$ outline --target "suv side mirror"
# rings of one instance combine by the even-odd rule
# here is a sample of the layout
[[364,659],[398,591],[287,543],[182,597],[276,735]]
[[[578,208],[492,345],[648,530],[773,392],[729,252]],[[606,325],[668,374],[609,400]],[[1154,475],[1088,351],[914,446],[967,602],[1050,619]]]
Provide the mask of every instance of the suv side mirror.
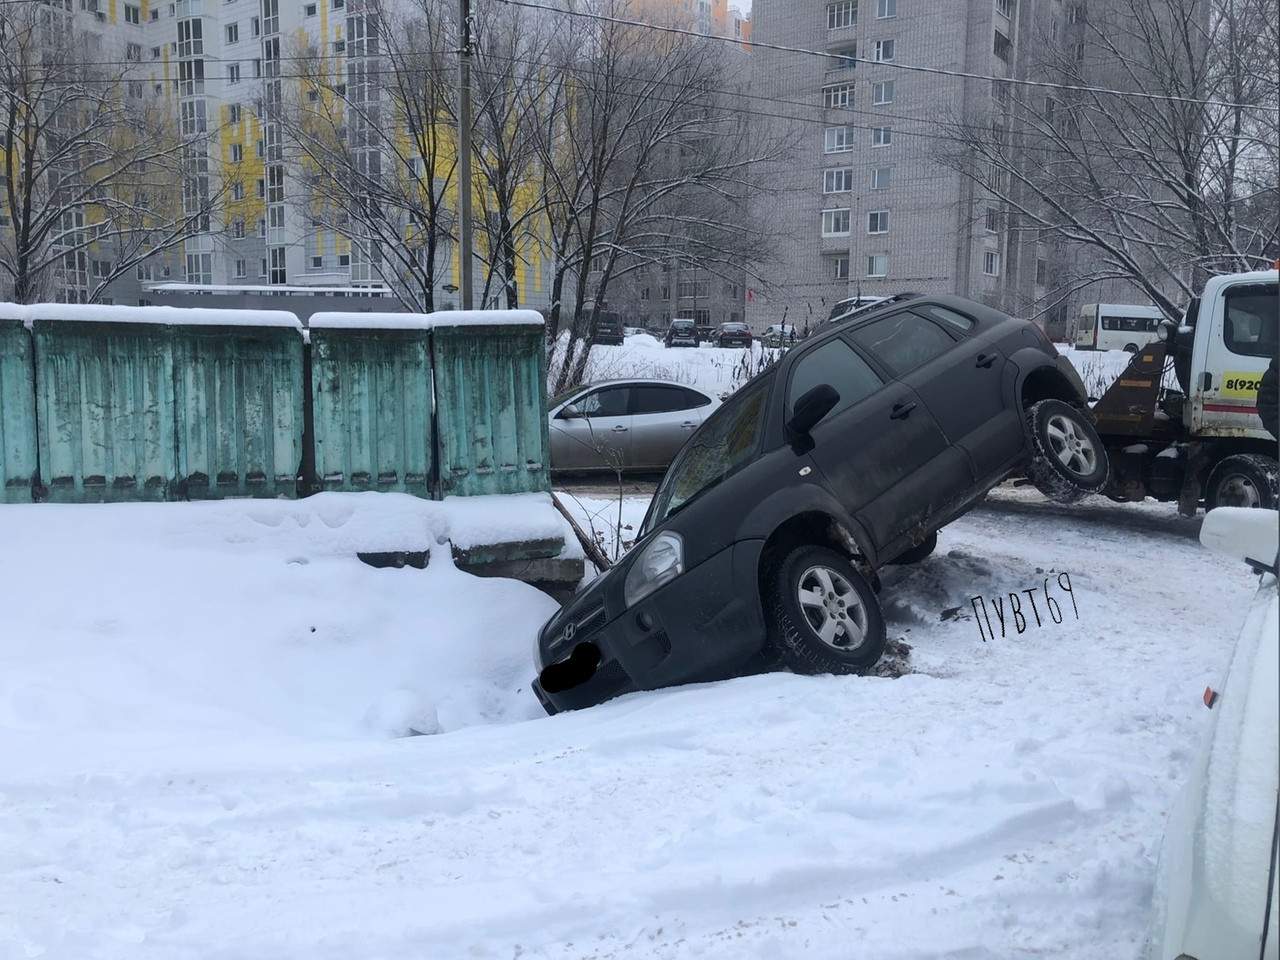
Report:
[[839,401],[840,395],[831,385],[823,383],[814,387],[802,395],[795,403],[791,419],[787,423],[787,427],[795,436],[807,437],[811,430]]

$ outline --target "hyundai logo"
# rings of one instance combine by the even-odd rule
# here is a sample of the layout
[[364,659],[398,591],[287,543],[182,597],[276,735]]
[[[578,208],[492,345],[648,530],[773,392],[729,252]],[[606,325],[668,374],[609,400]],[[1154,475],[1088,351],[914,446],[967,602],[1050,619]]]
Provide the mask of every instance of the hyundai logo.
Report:
[[558,645],[563,642],[566,643],[572,641],[575,634],[577,626],[575,622],[570,621],[556,639],[553,645]]

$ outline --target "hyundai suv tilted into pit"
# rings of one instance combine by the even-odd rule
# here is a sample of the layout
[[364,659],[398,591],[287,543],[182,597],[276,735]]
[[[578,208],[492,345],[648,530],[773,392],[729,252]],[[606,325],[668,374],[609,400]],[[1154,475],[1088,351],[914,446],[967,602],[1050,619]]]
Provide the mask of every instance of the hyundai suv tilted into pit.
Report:
[[675,457],[656,491],[635,545],[619,563],[591,583],[541,628],[537,643],[535,692],[548,712],[588,706],[631,691],[726,678],[783,666],[800,673],[861,673],[878,662],[886,642],[876,571],[887,564],[920,561],[933,550],[939,528],[958,517],[1009,476],[1025,473],[1049,498],[1068,503],[1105,487],[1109,461],[1085,411],[1085,388],[1076,372],[1036,325],[954,296],[893,297],[842,322],[829,323],[740,389],[698,428]]

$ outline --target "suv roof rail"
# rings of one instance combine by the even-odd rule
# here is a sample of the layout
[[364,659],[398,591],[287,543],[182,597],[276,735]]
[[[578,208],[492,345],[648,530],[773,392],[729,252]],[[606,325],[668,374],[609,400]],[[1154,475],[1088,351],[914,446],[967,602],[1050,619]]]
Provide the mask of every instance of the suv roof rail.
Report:
[[829,322],[841,322],[855,315],[861,316],[909,300],[925,296],[921,293],[912,291],[895,294],[874,303],[855,308],[830,320]]

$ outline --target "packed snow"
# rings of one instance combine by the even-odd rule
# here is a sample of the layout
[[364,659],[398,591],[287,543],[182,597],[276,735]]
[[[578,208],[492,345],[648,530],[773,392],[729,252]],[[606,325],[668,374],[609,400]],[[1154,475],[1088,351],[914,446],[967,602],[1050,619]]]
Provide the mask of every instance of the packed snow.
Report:
[[[421,502],[397,494],[321,494],[305,500],[82,506],[45,504],[0,506],[0,959],[250,958],[337,960],[672,958],[1137,958],[1144,933],[1161,829],[1207,719],[1199,694],[1223,672],[1257,581],[1245,565],[1207,551],[1169,504],[1050,506],[1025,489],[1006,491],[941,532],[937,553],[919,565],[886,570],[882,596],[891,638],[910,647],[903,677],[769,675],[630,695],[592,709],[545,718],[529,691],[533,637],[557,605],[529,585],[459,572],[446,546],[509,530],[547,532],[545,496]],[[606,534],[638,526],[645,503],[611,501],[565,500]],[[372,569],[355,554],[418,545],[433,549],[426,569]],[[703,348],[668,361],[716,382],[737,351]],[[1011,613],[1010,593],[1022,598],[1023,630]],[[976,620],[973,598],[983,597],[990,620]],[[1035,589],[1039,623],[1026,604]]]

